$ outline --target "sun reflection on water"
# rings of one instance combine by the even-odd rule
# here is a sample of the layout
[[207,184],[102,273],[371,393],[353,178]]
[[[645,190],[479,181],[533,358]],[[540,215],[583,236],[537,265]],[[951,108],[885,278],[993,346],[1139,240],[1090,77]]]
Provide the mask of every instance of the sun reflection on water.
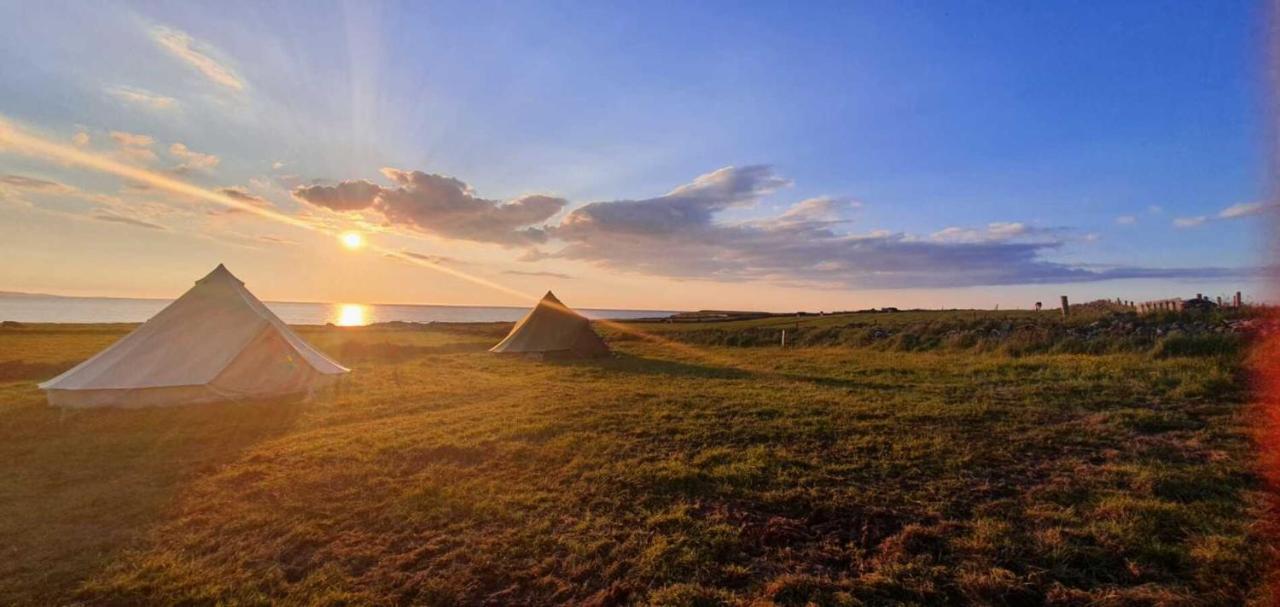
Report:
[[362,326],[368,324],[368,307],[360,304],[338,304],[336,311],[336,316],[333,322],[338,326]]

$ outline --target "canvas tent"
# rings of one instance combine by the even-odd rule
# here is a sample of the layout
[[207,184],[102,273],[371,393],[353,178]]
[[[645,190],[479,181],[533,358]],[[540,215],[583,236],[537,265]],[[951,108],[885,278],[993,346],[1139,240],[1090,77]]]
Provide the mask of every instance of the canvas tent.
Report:
[[593,331],[588,320],[563,304],[549,291],[542,299],[512,330],[504,339],[489,351],[497,353],[509,353],[572,356],[601,356],[609,353],[609,349],[600,336]]
[[70,407],[133,407],[181,404],[306,393],[349,371],[308,345],[245,288],[243,284],[221,264],[188,291],[133,332],[78,366],[38,386],[46,391],[50,405]]

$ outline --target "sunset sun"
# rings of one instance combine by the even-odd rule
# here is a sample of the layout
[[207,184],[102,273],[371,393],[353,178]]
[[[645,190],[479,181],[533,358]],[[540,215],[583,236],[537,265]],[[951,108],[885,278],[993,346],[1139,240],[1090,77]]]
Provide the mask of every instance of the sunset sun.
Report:
[[350,250],[356,250],[360,248],[365,244],[363,235],[357,232],[349,231],[339,235],[339,239],[343,246]]

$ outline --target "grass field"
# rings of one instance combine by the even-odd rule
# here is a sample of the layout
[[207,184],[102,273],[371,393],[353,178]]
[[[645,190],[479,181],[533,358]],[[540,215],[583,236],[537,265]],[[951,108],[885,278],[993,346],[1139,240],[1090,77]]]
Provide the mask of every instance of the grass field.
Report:
[[[542,362],[488,355],[503,327],[304,329],[302,335],[354,369],[340,391],[311,402],[263,402],[138,410],[58,411],[33,387],[126,333],[124,326],[31,326],[0,330],[0,601],[9,604],[598,604],[710,605],[1051,604],[1270,604],[1264,581],[1272,551],[1259,523],[1268,497],[1256,469],[1243,356],[1220,352],[1157,356],[1145,350],[1085,354],[992,352],[978,347],[909,351],[888,347],[741,347],[645,341],[608,331],[618,356],[602,361]],[[639,325],[678,341],[690,328]]]

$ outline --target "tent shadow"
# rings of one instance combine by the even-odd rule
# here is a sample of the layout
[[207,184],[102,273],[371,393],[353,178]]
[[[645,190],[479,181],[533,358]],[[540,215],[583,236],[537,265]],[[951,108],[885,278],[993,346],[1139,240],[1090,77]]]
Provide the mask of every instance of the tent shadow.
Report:
[[31,604],[66,603],[69,593],[114,561],[164,520],[176,497],[196,478],[240,457],[246,450],[289,432],[309,404],[298,397],[138,409],[101,409],[67,410],[48,407],[37,390],[20,389],[21,401],[0,408],[0,517],[0,535],[19,558],[0,561],[0,595]]
[[79,360],[52,362],[28,362],[24,360],[0,361],[0,382],[19,381],[30,380],[36,382],[44,381],[53,378],[78,364]]
[[485,342],[468,341],[431,345],[398,344],[389,342],[369,343],[354,341],[344,341],[333,350],[341,360],[348,363],[363,362],[402,362],[419,357],[435,355],[480,352],[488,350],[493,344]]
[[653,375],[723,379],[744,379],[754,377],[754,373],[735,368],[696,364],[665,359],[648,358],[620,352],[615,352],[612,356],[606,357],[582,359],[572,359],[550,362],[566,365],[589,365],[603,370],[628,374]]

